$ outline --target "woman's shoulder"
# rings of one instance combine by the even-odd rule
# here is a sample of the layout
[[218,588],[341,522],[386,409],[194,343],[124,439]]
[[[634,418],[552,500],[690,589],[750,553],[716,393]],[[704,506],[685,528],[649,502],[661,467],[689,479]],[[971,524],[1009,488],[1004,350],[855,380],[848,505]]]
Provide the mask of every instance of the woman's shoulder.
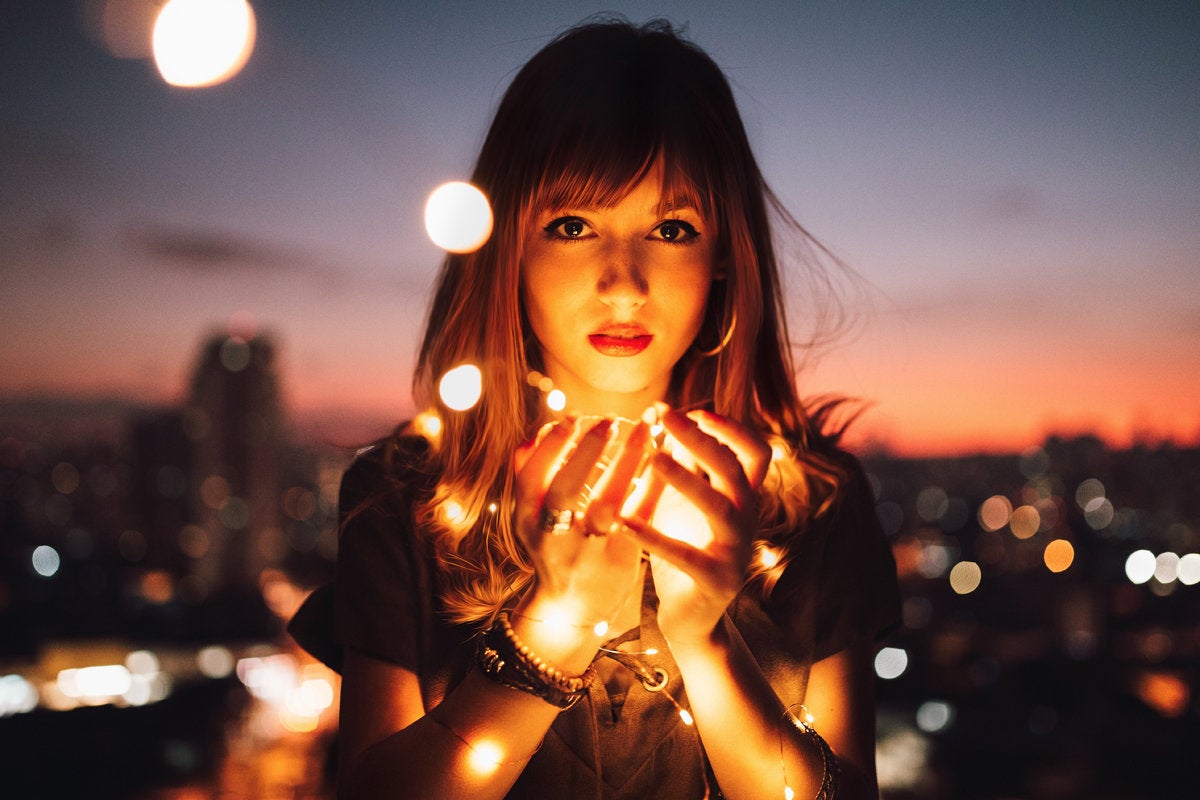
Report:
[[412,432],[407,424],[400,424],[393,433],[359,449],[343,474],[339,495],[339,507],[343,516],[380,504],[391,505],[398,501],[412,502],[429,491],[436,480],[432,463],[432,449],[428,440]]

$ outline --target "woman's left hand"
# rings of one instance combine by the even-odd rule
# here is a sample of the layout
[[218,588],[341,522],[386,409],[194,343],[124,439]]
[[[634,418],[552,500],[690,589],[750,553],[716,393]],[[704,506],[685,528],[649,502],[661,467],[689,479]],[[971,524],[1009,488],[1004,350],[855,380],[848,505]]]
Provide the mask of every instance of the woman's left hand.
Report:
[[731,420],[712,413],[668,411],[663,420],[666,432],[675,440],[671,456],[661,450],[652,457],[652,480],[659,484],[634,513],[622,518],[626,528],[651,556],[651,566],[659,599],[658,624],[668,641],[699,643],[708,638],[744,583],[758,525],[758,491],[770,463],[771,449],[759,436]]

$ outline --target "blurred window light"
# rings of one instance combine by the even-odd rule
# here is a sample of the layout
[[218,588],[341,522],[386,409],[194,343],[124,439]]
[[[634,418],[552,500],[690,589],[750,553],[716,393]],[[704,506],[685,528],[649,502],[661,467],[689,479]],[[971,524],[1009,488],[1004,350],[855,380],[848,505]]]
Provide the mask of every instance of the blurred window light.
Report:
[[874,668],[877,676],[882,679],[891,680],[899,677],[906,671],[909,658],[905,649],[894,647],[884,647],[877,654],[874,660]]
[[31,558],[32,567],[37,574],[43,577],[53,577],[59,570],[61,563],[60,556],[56,549],[48,545],[41,545],[34,549]]
[[978,513],[979,523],[984,530],[989,532],[998,530],[1008,524],[1013,508],[1007,497],[1000,495],[994,495],[983,502],[979,508]]
[[1196,553],[1188,553],[1180,558],[1177,569],[1177,576],[1178,580],[1181,584],[1190,586],[1200,583],[1200,554]]
[[941,518],[947,511],[949,501],[945,490],[938,486],[929,486],[919,492],[916,499],[916,507],[918,515],[926,522],[934,522]]
[[918,572],[925,578],[935,579],[944,576],[950,567],[952,556],[951,550],[946,544],[939,542],[922,542],[917,567]]
[[254,13],[245,0],[169,0],[160,11],[153,27],[152,47],[156,64],[164,80],[171,85],[196,88],[214,85],[229,79],[238,73],[248,60],[254,45],[256,29]]
[[1105,497],[1091,498],[1083,508],[1085,521],[1093,530],[1101,530],[1109,525],[1113,520],[1115,512],[1112,503]]
[[1125,572],[1128,579],[1131,583],[1139,585],[1147,583],[1154,575],[1156,567],[1156,557],[1151,551],[1143,549],[1131,553],[1127,558],[1125,564]]
[[918,708],[916,714],[917,727],[928,733],[935,733],[946,729],[953,721],[955,714],[954,707],[943,701],[931,701],[923,702]]
[[885,793],[894,792],[904,796],[921,787],[922,781],[926,780],[930,745],[929,741],[923,734],[906,727],[899,730],[882,735],[876,745],[876,758],[878,785]]
[[35,686],[23,677],[16,674],[0,675],[0,718],[17,714],[29,712],[38,706],[39,694]]
[[1013,535],[1022,540],[1029,538],[1036,534],[1041,526],[1041,517],[1037,509],[1031,505],[1023,505],[1013,510],[1009,521],[1009,525]]
[[197,653],[196,660],[197,667],[201,673],[208,678],[217,679],[228,677],[233,671],[235,663],[233,655],[229,649],[223,646],[215,645],[203,648]]
[[52,469],[51,480],[56,490],[61,494],[68,495],[74,493],[80,484],[80,475],[78,469],[72,464],[68,462],[60,462]]
[[1181,559],[1175,552],[1163,552],[1158,555],[1155,560],[1154,578],[1165,585],[1174,582],[1178,576],[1178,567]]
[[1047,544],[1043,553],[1043,560],[1046,566],[1051,572],[1058,573],[1065,571],[1072,565],[1075,555],[1073,545],[1065,539],[1056,539]]
[[972,561],[961,561],[950,570],[949,579],[952,590],[957,594],[962,595],[969,594],[976,590],[980,584],[982,575],[979,565]]
[[1106,492],[1104,485],[1097,478],[1089,478],[1080,483],[1076,490],[1075,495],[1076,502],[1081,510],[1086,510],[1089,504],[1095,500],[1105,498]]

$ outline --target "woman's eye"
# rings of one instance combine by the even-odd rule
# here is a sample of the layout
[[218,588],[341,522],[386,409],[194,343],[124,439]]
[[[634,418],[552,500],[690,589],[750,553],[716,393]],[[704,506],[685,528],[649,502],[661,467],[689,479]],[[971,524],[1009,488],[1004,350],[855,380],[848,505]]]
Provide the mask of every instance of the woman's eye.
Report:
[[668,220],[658,225],[654,231],[654,237],[672,243],[689,243],[699,237],[699,233],[693,225],[681,220]]
[[553,237],[564,239],[576,239],[583,238],[589,231],[588,225],[581,219],[576,217],[562,217],[554,220],[545,226],[544,230]]

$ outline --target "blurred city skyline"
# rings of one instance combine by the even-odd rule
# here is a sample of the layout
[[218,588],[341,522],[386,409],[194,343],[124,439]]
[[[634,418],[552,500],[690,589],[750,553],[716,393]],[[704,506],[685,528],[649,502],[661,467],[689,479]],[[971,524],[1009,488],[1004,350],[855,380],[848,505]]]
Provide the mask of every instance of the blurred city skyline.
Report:
[[[676,21],[728,71],[767,178],[795,216],[862,278],[847,282],[851,330],[802,375],[803,394],[843,393],[871,404],[856,428],[860,441],[909,455],[1023,451],[1052,435],[1096,434],[1118,449],[1139,442],[1200,442],[1200,269],[1200,142],[1194,122],[1200,117],[1200,12],[1194,4],[757,4],[609,3],[636,23],[660,15]],[[0,12],[0,147],[0,274],[5,286],[0,332],[0,398],[172,405],[183,400],[196,346],[215,330],[252,323],[278,341],[285,413],[315,433],[345,442],[370,436],[411,413],[409,378],[427,292],[440,256],[420,227],[426,193],[443,181],[467,176],[491,111],[514,71],[554,34],[599,10],[592,5],[540,2],[492,5],[361,3],[345,8],[300,2],[254,5],[258,42],[243,72],[219,87],[189,90],[167,87],[145,59],[117,58],[83,30],[78,3],[18,4]],[[790,296],[801,334],[814,313],[799,282]]]

